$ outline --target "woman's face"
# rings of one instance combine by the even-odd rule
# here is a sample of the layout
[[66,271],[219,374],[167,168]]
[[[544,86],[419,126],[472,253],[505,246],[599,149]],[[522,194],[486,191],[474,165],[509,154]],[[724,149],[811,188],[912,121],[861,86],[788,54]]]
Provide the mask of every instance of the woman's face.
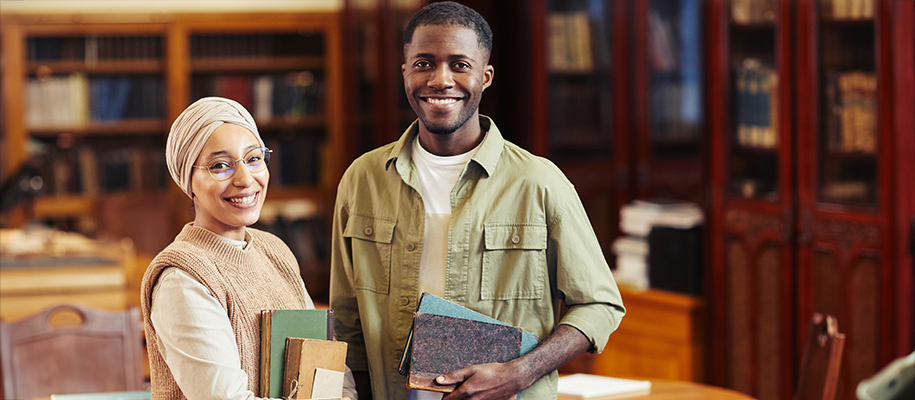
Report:
[[[244,228],[255,223],[258,219],[266,195],[269,178],[268,169],[252,173],[240,160],[233,166],[235,171],[229,178],[221,181],[214,178],[206,168],[193,168],[192,177],[192,186],[195,209],[195,226],[207,229],[222,236],[237,240],[244,240]],[[250,150],[261,147],[255,135],[245,128],[231,123],[224,123],[213,131],[196,161],[194,166],[206,166],[216,157],[226,157],[232,160],[242,159]]]

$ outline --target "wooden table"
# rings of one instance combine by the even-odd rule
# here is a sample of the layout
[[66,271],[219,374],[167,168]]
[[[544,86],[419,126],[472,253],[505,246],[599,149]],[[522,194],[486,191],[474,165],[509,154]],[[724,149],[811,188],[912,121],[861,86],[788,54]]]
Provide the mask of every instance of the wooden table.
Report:
[[675,400],[730,400],[755,399],[746,394],[728,389],[701,384],[693,382],[652,379],[647,379],[652,382],[651,394],[646,395],[630,397],[632,399]]

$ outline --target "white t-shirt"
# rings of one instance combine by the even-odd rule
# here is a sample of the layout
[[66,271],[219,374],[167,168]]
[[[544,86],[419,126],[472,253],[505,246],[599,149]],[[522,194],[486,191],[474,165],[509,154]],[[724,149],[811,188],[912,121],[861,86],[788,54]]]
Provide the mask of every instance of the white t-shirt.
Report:
[[[465,167],[479,149],[479,145],[470,151],[459,155],[451,156],[437,156],[422,148],[417,135],[412,148],[412,156],[421,184],[420,192],[425,206],[425,225],[419,273],[419,293],[426,292],[444,298],[446,268],[449,238],[449,229],[452,211],[451,206],[451,193]],[[443,398],[441,393],[426,391],[411,390],[410,400],[430,400]]]

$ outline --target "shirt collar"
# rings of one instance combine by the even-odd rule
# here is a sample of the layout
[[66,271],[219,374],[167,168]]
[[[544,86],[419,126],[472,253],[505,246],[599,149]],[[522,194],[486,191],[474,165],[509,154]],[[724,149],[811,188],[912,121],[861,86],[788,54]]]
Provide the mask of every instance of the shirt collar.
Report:
[[[493,121],[488,116],[480,115],[479,119],[484,138],[479,150],[472,159],[484,169],[490,177],[494,172],[502,151],[504,144],[504,140],[499,130]],[[404,166],[411,161],[410,151],[413,150],[409,147],[418,134],[418,119],[410,125],[391,149],[388,154],[385,165],[385,169],[388,169],[392,163],[402,164]]]

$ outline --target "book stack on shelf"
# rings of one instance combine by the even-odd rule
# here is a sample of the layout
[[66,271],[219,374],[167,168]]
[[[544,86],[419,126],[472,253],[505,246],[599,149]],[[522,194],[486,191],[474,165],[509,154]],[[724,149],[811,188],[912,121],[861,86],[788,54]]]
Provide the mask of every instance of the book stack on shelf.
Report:
[[230,74],[202,75],[195,78],[191,96],[196,99],[207,96],[219,96],[236,100],[252,113],[256,120],[266,122],[279,118],[294,121],[302,117],[322,115],[324,111],[325,85],[324,80],[309,71],[292,72],[261,75]]
[[775,18],[775,0],[734,0],[730,2],[731,8],[731,17],[733,21],[739,24],[753,24],[774,22]]
[[591,39],[591,24],[588,13],[584,11],[577,11],[573,12],[553,12],[548,15],[548,51],[549,57],[548,62],[549,70],[553,72],[591,72],[594,68],[594,63]]
[[704,221],[704,214],[697,204],[688,202],[659,200],[636,200],[631,203],[623,206],[620,211],[620,229],[625,235],[615,239],[612,246],[617,258],[617,262],[614,277],[618,283],[627,285],[641,290],[654,288],[692,294],[701,294],[701,227]]
[[863,19],[869,19],[874,18],[875,0],[831,0],[831,1],[821,1],[821,12],[824,17],[835,19],[850,19],[854,20]]
[[826,112],[825,125],[827,141],[827,150],[834,152],[859,152],[867,154],[877,154],[877,128],[876,124],[877,80],[875,74],[859,71],[851,71],[840,73],[828,73],[825,91],[826,95]]
[[736,145],[745,148],[751,148],[774,149],[778,147],[778,136],[776,128],[778,124],[778,72],[774,67],[766,65],[754,58],[747,58],[735,69],[735,106]]

